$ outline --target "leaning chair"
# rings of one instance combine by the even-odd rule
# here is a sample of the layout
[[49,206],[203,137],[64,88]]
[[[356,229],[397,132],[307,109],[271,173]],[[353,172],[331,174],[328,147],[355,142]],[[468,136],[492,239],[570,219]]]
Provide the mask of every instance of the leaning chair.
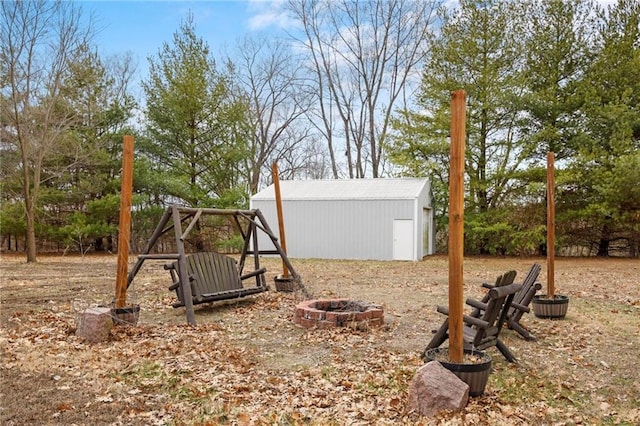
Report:
[[[484,350],[495,345],[509,362],[517,362],[515,357],[508,348],[499,338],[499,334],[514,296],[521,289],[521,284],[513,284],[516,275],[516,271],[510,271],[499,277],[494,288],[490,289],[487,295],[488,301],[483,304],[485,308],[479,318],[468,315],[463,315],[463,333],[464,345],[466,349]],[[443,324],[436,332],[423,353],[424,358],[427,350],[439,347],[449,338],[448,330],[449,326],[449,309],[438,305],[437,311],[447,316]],[[480,302],[467,298],[466,303],[473,308],[477,308]]]
[[[512,301],[506,317],[506,321],[508,328],[512,329],[519,333],[525,340],[531,341],[536,339],[520,322],[524,314],[530,312],[529,305],[537,292],[542,288],[542,285],[536,281],[541,271],[541,265],[534,263],[522,283],[522,287],[515,295]],[[489,296],[487,295],[477,304],[477,308],[473,311],[472,316],[479,317],[486,308]],[[484,283],[482,285],[484,288],[491,289],[495,287],[495,285]]]

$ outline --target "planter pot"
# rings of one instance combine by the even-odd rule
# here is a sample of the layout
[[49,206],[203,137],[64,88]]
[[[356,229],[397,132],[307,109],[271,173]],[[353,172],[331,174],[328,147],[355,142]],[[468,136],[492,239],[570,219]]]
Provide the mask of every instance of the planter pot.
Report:
[[469,396],[475,397],[483,394],[491,371],[492,359],[490,355],[480,351],[464,349],[465,359],[468,355],[472,355],[478,358],[478,362],[460,363],[462,364],[448,362],[448,348],[434,348],[425,351],[425,358],[429,361],[437,361],[463,381],[469,385]]
[[564,319],[568,309],[569,297],[562,295],[556,295],[552,298],[549,298],[545,295],[536,295],[532,302],[535,316],[539,318],[552,319]]
[[115,325],[137,325],[138,319],[139,319],[140,307],[139,305],[133,305],[120,308],[111,307],[111,312],[114,324]]
[[282,292],[292,292],[298,289],[297,283],[295,282],[294,278],[290,276],[288,277],[283,277],[282,275],[274,276],[274,280],[275,286],[277,291]]

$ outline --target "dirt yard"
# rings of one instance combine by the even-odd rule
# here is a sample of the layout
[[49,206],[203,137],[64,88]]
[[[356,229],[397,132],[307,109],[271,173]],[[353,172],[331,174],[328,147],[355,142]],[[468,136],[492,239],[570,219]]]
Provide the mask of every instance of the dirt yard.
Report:
[[[187,326],[184,308],[173,309],[174,293],[167,290],[171,279],[160,263],[147,262],[128,293],[128,301],[142,306],[138,327],[114,327],[109,342],[90,344],[75,336],[76,318],[87,307],[110,304],[115,293],[116,256],[40,257],[38,264],[26,264],[24,257],[1,256],[0,354],[0,424],[5,425],[215,425],[219,424],[248,425],[396,425],[400,424],[449,425],[640,425],[640,261],[625,259],[558,259],[556,263],[556,292],[570,296],[568,316],[560,321],[542,320],[528,313],[522,321],[539,339],[529,343],[510,330],[503,331],[503,340],[520,361],[509,365],[495,348],[487,350],[493,358],[493,372],[484,395],[471,399],[464,412],[441,414],[430,420],[405,411],[407,385],[422,362],[419,355],[444,317],[436,312],[436,305],[447,303],[447,258],[438,255],[419,262],[380,262],[293,260],[294,265],[314,297],[342,297],[383,305],[385,325],[380,328],[303,329],[292,322],[297,295],[271,291],[244,299],[197,306],[197,327]],[[493,282],[497,275],[514,268],[522,279],[534,261],[544,265],[540,280],[546,286],[544,259],[500,258],[466,258],[465,263],[465,297],[481,298],[481,282]],[[280,264],[274,259],[264,259],[270,280],[280,272]]]

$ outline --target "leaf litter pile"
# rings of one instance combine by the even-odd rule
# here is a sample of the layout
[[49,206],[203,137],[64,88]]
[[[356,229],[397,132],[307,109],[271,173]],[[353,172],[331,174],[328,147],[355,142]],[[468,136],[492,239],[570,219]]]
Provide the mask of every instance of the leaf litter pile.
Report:
[[[26,264],[23,257],[1,256],[0,315],[0,425],[40,424],[203,425],[331,425],[417,425],[640,424],[640,403],[640,261],[625,259],[559,259],[556,263],[556,293],[570,296],[568,316],[562,321],[543,320],[527,313],[521,321],[539,340],[527,343],[512,330],[504,329],[501,337],[519,360],[509,365],[494,347],[487,351],[493,358],[493,370],[484,395],[472,399],[462,412],[443,412],[430,419],[406,411],[407,387],[422,362],[419,355],[443,320],[435,306],[448,303],[447,257],[433,256],[419,262],[292,260],[313,298],[348,298],[384,306],[384,327],[345,327],[328,330],[304,329],[293,324],[294,307],[301,300],[298,294],[276,292],[272,282],[271,291],[243,299],[196,306],[197,326],[187,326],[184,308],[172,309],[175,294],[166,289],[172,282],[160,263],[147,262],[128,291],[127,300],[142,307],[137,327],[115,326],[107,342],[90,344],[75,336],[76,318],[83,309],[111,303],[115,292],[116,256],[58,257],[41,256],[37,264]],[[492,282],[505,271],[515,268],[522,279],[534,261],[544,264],[544,259],[466,258],[465,263],[465,297],[482,298],[482,282]],[[266,258],[269,280],[281,269],[278,261]],[[538,279],[546,286],[545,268]]]

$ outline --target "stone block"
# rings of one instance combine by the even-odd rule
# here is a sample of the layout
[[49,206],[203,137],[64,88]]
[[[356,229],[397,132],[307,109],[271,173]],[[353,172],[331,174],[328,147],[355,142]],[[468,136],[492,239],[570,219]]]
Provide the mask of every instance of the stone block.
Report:
[[93,308],[88,308],[78,315],[76,323],[76,335],[92,343],[104,341],[108,340],[110,331],[113,324],[110,308],[102,307],[97,307]]
[[469,396],[469,386],[437,361],[431,361],[422,366],[415,374],[409,386],[408,393],[407,412],[415,412],[423,416],[434,416],[439,410],[450,410],[457,411],[461,410],[466,406]]

